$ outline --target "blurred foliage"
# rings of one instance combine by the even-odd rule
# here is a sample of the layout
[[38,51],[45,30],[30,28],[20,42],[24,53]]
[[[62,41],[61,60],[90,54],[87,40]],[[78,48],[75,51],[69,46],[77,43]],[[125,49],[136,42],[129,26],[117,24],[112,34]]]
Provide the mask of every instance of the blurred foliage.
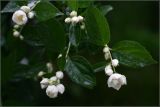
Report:
[[[158,105],[158,85],[159,87],[158,76],[159,72],[158,69],[159,61],[157,64],[148,66],[144,68],[138,68],[132,69],[128,67],[127,68],[122,65],[115,70],[125,75],[126,75],[128,84],[118,91],[111,89],[107,87],[107,78],[103,72],[97,72],[102,70],[104,62],[104,57],[102,51],[102,47],[95,44],[89,43],[87,37],[80,43],[78,49],[75,47],[71,47],[71,56],[75,52],[85,57],[78,60],[74,59],[70,60],[70,64],[73,62],[77,62],[77,72],[84,73],[79,70],[80,61],[88,65],[87,61],[84,61],[86,57],[95,68],[97,85],[91,90],[87,89],[76,84],[71,81],[72,74],[67,73],[69,77],[66,75],[63,81],[66,88],[66,90],[64,94],[55,99],[49,99],[43,90],[41,90],[39,83],[40,80],[36,76],[40,70],[45,70],[45,64],[51,57],[54,64],[59,51],[65,50],[65,46],[67,41],[65,42],[64,26],[63,22],[60,24],[61,19],[60,14],[62,17],[62,21],[65,16],[62,12],[67,13],[65,1],[53,1],[50,3],[46,2],[45,6],[42,4],[38,5],[47,12],[46,13],[39,11],[38,7],[34,9],[40,12],[36,15],[36,18],[43,22],[38,23],[36,20],[31,20],[23,30],[22,33],[26,38],[24,41],[20,41],[12,36],[12,28],[13,24],[11,20],[12,13],[1,13],[1,60],[2,82],[1,80],[2,90],[2,104],[7,106],[8,105],[16,106],[21,105],[59,105],[91,105],[122,105],[120,106],[129,105],[135,106],[133,105],[153,106]],[[107,18],[110,28],[110,39],[109,46],[112,47],[116,43],[122,40],[133,40],[138,42],[144,46],[150,52],[154,59],[158,61],[159,55],[159,50],[158,11],[158,2],[131,2],[127,1],[123,2],[101,1],[87,1],[86,3],[82,2],[78,3],[68,2],[70,9],[77,9],[77,6],[80,7],[79,12],[85,16],[84,9],[90,5],[96,4],[97,6]],[[95,31],[96,36],[103,36],[103,34],[109,35],[109,33],[104,30],[100,32],[96,29],[103,27],[98,24],[92,22],[94,21],[88,19],[87,26],[92,26],[93,30],[90,33],[92,40],[103,46],[105,42],[108,42],[109,38],[103,38],[104,40],[92,38],[93,31]],[[98,23],[102,24],[107,23],[103,17],[96,19],[99,14],[92,11],[98,11],[92,7],[86,17],[93,17],[96,21]],[[22,65],[19,63],[23,57],[29,58],[29,65]],[[2,1],[1,4],[1,10],[5,7],[8,2]],[[62,59],[60,62],[60,68],[64,68]],[[91,69],[89,64],[87,71],[89,74]],[[20,6],[26,2],[20,2],[19,6]],[[58,69],[55,63],[54,70]],[[92,78],[83,78],[89,81]],[[51,8],[55,10],[46,11]],[[40,18],[38,15],[45,16]],[[94,86],[96,83],[90,83]],[[36,34],[39,30],[41,33]],[[108,29],[104,24],[104,28]],[[85,32],[81,32],[82,36]],[[46,17],[48,15],[51,17]],[[55,35],[54,37],[50,35]],[[64,4],[64,7],[61,5]],[[52,18],[56,17],[56,19]]]

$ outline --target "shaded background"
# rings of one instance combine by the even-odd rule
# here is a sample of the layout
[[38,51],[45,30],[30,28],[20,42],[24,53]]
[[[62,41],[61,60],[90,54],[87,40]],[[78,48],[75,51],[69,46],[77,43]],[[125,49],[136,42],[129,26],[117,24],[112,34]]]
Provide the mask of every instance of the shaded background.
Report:
[[[4,81],[6,82],[2,82],[2,105],[79,105],[77,106],[84,105],[112,105],[116,106],[117,105],[122,106],[126,105],[131,106],[139,105],[138,106],[144,105],[142,106],[154,106],[158,105],[159,93],[159,63],[142,68],[138,69],[133,69],[120,66],[115,70],[118,72],[124,74],[127,78],[127,86],[124,86],[118,91],[107,87],[107,81],[108,77],[104,76],[104,72],[99,72],[96,74],[97,80],[97,86],[92,90],[87,89],[80,86],[76,84],[71,81],[66,76],[63,82],[66,87],[66,90],[64,94],[55,99],[50,99],[46,96],[45,91],[41,90],[39,85],[39,81],[34,79],[26,78],[19,78],[13,76],[13,73],[9,74],[10,76],[6,78],[7,71],[12,72],[11,66],[8,65],[8,63],[16,63],[12,61],[13,57],[11,56],[7,56],[8,52],[5,48],[5,43],[1,45],[2,53],[2,81],[4,80],[3,78],[8,79]],[[96,2],[99,4],[104,4],[102,5],[108,4],[113,6],[114,10],[108,13],[106,17],[110,26],[111,34],[111,40],[109,46],[111,47],[119,41],[124,40],[132,40],[137,41],[143,45],[150,52],[154,59],[158,61],[159,57],[159,29],[158,2],[145,1],[131,2],[127,1],[123,2],[118,2],[104,1],[102,2]],[[1,22],[2,26],[1,30],[3,35],[6,35],[8,31],[11,27],[10,22],[11,15],[6,14],[2,14]],[[93,58],[97,59],[103,59],[103,53],[102,55],[98,55]],[[26,50],[21,49],[19,50],[21,57],[26,51]],[[1,37],[1,44],[6,40]],[[26,75],[21,73],[27,71],[19,71],[21,75]],[[2,8],[6,3],[2,1]],[[9,80],[10,77],[15,78],[13,80]],[[15,53],[17,57],[20,54]],[[15,61],[19,61],[19,57]]]

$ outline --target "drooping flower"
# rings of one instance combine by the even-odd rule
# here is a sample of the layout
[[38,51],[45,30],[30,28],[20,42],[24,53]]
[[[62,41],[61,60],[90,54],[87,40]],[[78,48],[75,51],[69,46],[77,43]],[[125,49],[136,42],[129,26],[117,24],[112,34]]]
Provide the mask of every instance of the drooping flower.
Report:
[[49,83],[49,79],[47,78],[43,78],[41,82],[40,83],[42,89],[44,89],[48,87]]
[[78,18],[79,22],[81,22],[85,19],[81,16],[76,17]]
[[49,85],[46,90],[47,97],[48,96],[51,98],[56,98],[58,95],[58,88],[54,85]]
[[106,66],[105,69],[105,74],[109,76],[113,74],[113,71],[111,65],[110,64]]
[[62,71],[58,71],[56,72],[56,76],[58,79],[62,79],[64,76],[63,72]]
[[112,66],[116,67],[120,64],[119,63],[118,59],[113,59],[111,63],[112,63]]
[[72,11],[70,14],[71,17],[77,16],[77,12],[76,11]]
[[65,23],[70,23],[71,22],[71,18],[67,17],[66,19],[65,17]]
[[126,85],[127,84],[126,77],[123,75],[116,73],[115,73],[111,75],[108,80],[108,87],[111,87],[117,90],[119,90],[120,89],[122,85]]
[[107,60],[111,57],[110,56],[109,52],[105,53],[104,56],[105,60]]
[[28,13],[28,18],[32,19],[35,15],[36,14],[32,11]]
[[58,84],[57,87],[59,93],[62,94],[64,93],[65,89],[64,85],[62,84]]
[[104,47],[103,51],[104,53],[108,53],[109,52],[109,48],[108,47]]
[[14,37],[17,37],[21,34],[17,31],[14,31],[13,34]]
[[21,6],[21,8],[19,8],[25,12],[25,13],[29,13],[31,11],[30,7],[26,6]]
[[74,24],[78,23],[79,21],[78,17],[76,16],[75,16],[71,18],[71,22]]
[[13,22],[19,25],[22,25],[27,23],[28,19],[25,12],[21,10],[16,10],[18,11],[15,11],[12,17]]

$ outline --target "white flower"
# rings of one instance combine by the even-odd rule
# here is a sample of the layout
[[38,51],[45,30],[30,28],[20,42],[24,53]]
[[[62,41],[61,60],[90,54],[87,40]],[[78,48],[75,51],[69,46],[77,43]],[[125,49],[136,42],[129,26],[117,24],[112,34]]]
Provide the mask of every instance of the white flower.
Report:
[[32,11],[28,13],[28,18],[32,19],[35,15],[36,14]]
[[53,69],[52,64],[52,63],[48,62],[46,65],[47,68],[50,73]]
[[46,94],[51,98],[56,98],[58,94],[58,88],[54,85],[49,85],[46,90]]
[[75,16],[71,18],[71,22],[75,24],[79,22],[79,21],[78,17]]
[[14,22],[19,25],[21,25],[26,24],[26,23],[28,19],[25,12],[21,10],[16,10],[18,11],[15,11],[12,17],[13,22]]
[[79,22],[82,22],[84,19],[82,16],[78,16]]
[[116,73],[114,74],[113,74],[109,77],[108,82],[108,87],[111,87],[117,90],[119,90],[120,89],[122,85],[126,85],[127,84],[126,79],[127,78],[123,75]]
[[109,76],[113,74],[113,71],[111,65],[107,65],[105,68],[105,74]]
[[57,87],[59,93],[62,94],[64,93],[65,89],[64,85],[62,84],[58,84]]
[[72,11],[70,14],[71,17],[77,16],[77,12],[76,11]]
[[70,23],[71,21],[71,17],[70,19],[69,17],[65,19],[65,23]]
[[54,82],[57,81],[57,77],[56,76],[52,76],[50,79],[50,81]]
[[17,29],[19,28],[19,25],[14,25],[14,28]]
[[109,52],[109,48],[108,47],[104,47],[103,52],[105,53]]
[[26,6],[21,6],[21,8],[20,9],[24,11],[26,13],[30,12],[31,8],[30,10],[30,7]]
[[46,72],[41,71],[38,73],[38,77],[42,77],[45,73]]
[[85,29],[85,25],[81,25],[80,27],[82,30]]
[[14,31],[13,34],[14,37],[17,37],[21,34],[17,31]]
[[49,79],[47,78],[43,78],[41,82],[40,83],[42,89],[44,89],[48,87],[49,83]]
[[64,76],[63,72],[62,71],[58,71],[56,72],[56,76],[58,79],[62,79]]
[[107,53],[106,52],[104,56],[105,58],[107,61],[110,57],[110,56],[108,52]]
[[117,59],[113,59],[111,63],[113,64],[111,65],[115,67],[119,65],[119,61]]

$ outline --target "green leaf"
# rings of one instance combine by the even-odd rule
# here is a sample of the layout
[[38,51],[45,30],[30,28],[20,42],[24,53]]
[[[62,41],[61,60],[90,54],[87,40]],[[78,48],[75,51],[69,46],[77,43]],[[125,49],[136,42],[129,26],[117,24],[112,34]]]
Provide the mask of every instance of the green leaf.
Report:
[[122,64],[126,66],[135,68],[139,67],[143,67],[147,65],[153,64],[157,63],[156,62],[145,48],[137,42],[133,41],[123,40],[125,41],[122,41],[116,44],[113,48],[113,57],[119,60],[120,64]]
[[34,9],[35,13],[36,11],[36,16],[38,21],[44,21],[52,18],[60,15],[63,15],[63,13],[59,11],[56,7],[49,2],[42,2],[38,3],[36,7]]
[[106,19],[102,13],[95,7],[91,7],[87,10],[86,15],[86,22],[85,20],[87,32],[91,41],[95,44],[100,45],[104,45],[108,43],[110,39],[110,32],[108,23]]
[[67,3],[70,9],[73,10],[77,11],[78,9],[78,1],[76,0],[67,0]]
[[44,22],[41,22],[35,25],[33,25],[25,26],[22,32],[22,35],[24,35],[25,41],[29,41],[33,39],[34,37],[34,40],[38,41],[38,43],[43,43],[46,48],[47,52],[50,54],[54,53],[58,53],[62,51],[64,49],[66,40],[65,35],[64,29],[62,25],[60,24],[62,23],[60,23],[54,19],[51,19]]
[[1,12],[2,13],[7,13],[14,12],[20,8],[20,6],[28,4],[27,3],[27,1],[10,1],[3,9]]
[[93,73],[94,73],[92,68],[90,64],[85,58],[80,56],[75,56],[77,57],[68,58],[67,62],[65,66],[65,70],[68,75],[71,79],[73,81],[80,85],[81,85],[88,88],[92,88],[96,85],[96,81],[95,77]]
[[104,71],[105,68],[107,64],[107,62],[105,61],[101,62],[99,62],[93,65],[94,70],[95,74],[97,72]]
[[103,14],[103,15],[107,15],[107,13],[113,10],[113,7],[110,5],[103,5],[105,6],[101,6],[100,9]]
[[78,0],[78,8],[86,8],[89,7],[92,3],[93,5],[94,0],[88,0],[90,1],[82,0]]
[[80,25],[77,26],[73,24],[71,24],[69,28],[69,40],[73,46],[77,47],[79,45],[80,41],[82,38],[80,27],[79,28]]
[[66,50],[64,50],[61,54],[62,56],[61,57],[57,59],[57,65],[60,70],[64,71],[66,60],[65,56],[66,54]]
[[15,73],[16,59],[16,52],[13,52],[11,53],[7,56],[3,56],[2,59],[2,66],[1,64],[2,68],[2,76],[3,74],[2,79],[2,83],[6,83],[9,79],[10,81],[10,79],[13,75]]

